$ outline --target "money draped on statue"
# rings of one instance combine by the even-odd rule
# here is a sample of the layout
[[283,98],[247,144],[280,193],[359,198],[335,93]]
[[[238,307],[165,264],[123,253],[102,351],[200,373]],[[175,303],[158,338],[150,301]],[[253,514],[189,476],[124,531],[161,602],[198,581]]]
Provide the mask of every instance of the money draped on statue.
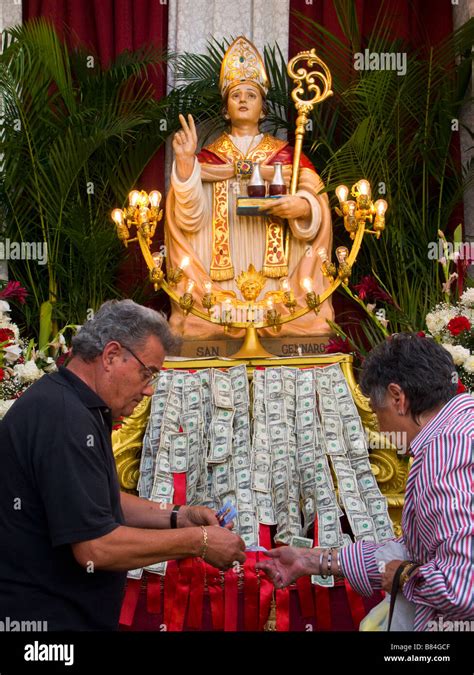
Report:
[[[336,364],[325,367],[295,368],[285,366],[254,369],[251,389],[245,364],[226,369],[205,369],[195,372],[165,370],[161,372],[152,400],[149,421],[144,435],[138,486],[139,496],[158,502],[173,503],[175,474],[185,473],[187,505],[202,504],[216,511],[229,501],[238,513],[233,527],[250,550],[259,546],[259,525],[276,526],[275,541],[298,546],[312,547],[314,541],[305,536],[315,524],[315,546],[340,547],[352,542],[351,536],[342,532],[340,520],[345,512],[354,539],[381,542],[394,537],[386,501],[380,491],[370,466],[366,434],[340,365]],[[157,563],[144,569],[159,574],[166,573],[166,563]],[[330,587],[335,580],[313,576],[312,582]],[[128,576],[139,579],[143,570],[132,570]]]

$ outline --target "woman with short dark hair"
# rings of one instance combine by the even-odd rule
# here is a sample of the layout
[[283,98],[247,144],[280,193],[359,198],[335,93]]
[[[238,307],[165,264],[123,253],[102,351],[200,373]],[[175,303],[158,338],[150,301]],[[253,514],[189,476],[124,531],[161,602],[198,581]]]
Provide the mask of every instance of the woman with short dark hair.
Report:
[[403,451],[414,458],[407,482],[402,521],[403,536],[397,541],[405,547],[407,560],[390,560],[380,567],[378,553],[388,543],[380,544],[368,541],[360,541],[340,549],[302,549],[283,547],[269,552],[269,560],[258,564],[270,577],[278,589],[286,586],[299,577],[308,574],[332,574],[346,577],[354,588],[363,595],[371,595],[374,590],[382,588],[390,593],[395,572],[401,568],[400,587],[405,598],[414,604],[414,631],[440,630],[456,621],[461,624],[458,630],[470,630],[474,619],[472,588],[473,571],[472,548],[474,529],[472,514],[472,489],[474,434],[474,400],[470,394],[457,394],[457,374],[450,354],[433,340],[413,334],[397,334],[375,348],[364,361],[360,384],[363,393],[368,397],[377,416],[381,432],[396,432],[403,442]]

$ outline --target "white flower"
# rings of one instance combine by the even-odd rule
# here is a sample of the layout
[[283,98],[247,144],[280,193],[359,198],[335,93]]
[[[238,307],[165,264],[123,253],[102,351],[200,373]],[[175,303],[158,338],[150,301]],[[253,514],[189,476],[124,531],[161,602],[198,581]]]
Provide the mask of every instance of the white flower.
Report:
[[474,307],[474,287],[473,287],[466,289],[461,296],[460,300],[460,304],[470,308]]
[[17,364],[14,369],[16,373],[22,382],[32,382],[40,378],[44,374],[42,370],[38,369],[35,362],[31,360],[23,364]]
[[66,340],[63,334],[59,334],[59,343],[61,351],[63,354],[68,352],[69,349],[67,345]]
[[452,345],[445,343],[441,344],[451,355],[453,359],[455,365],[462,366],[466,360],[470,357],[470,351],[467,349],[459,345]]
[[5,360],[9,363],[13,363],[18,360],[22,353],[22,348],[18,345],[13,344],[2,348],[3,353]]
[[474,373],[474,355],[470,355],[466,360],[463,365],[463,369],[467,372],[470,373]]
[[[440,337],[451,319],[459,315],[459,308],[455,306],[444,303],[437,305],[433,311],[427,314],[426,319],[425,319],[428,330],[433,337]],[[447,338],[450,339],[448,334]]]
[[43,368],[44,372],[48,373],[55,372],[57,369],[56,364],[52,358],[48,356],[47,363]]
[[8,411],[11,406],[12,406],[16,399],[11,399],[7,400],[0,400],[0,419],[2,419]]
[[9,312],[11,311],[9,303],[3,300],[0,300],[0,311],[1,313],[5,312]]

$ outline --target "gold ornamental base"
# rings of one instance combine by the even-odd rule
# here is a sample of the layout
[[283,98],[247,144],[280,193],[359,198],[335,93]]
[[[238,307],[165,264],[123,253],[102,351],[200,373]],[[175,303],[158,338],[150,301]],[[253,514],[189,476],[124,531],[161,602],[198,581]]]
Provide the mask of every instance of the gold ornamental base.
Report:
[[267,358],[271,358],[275,356],[267,351],[262,345],[259,338],[257,330],[254,325],[248,325],[246,331],[244,341],[242,346],[236,353],[232,354],[231,358],[238,359]]

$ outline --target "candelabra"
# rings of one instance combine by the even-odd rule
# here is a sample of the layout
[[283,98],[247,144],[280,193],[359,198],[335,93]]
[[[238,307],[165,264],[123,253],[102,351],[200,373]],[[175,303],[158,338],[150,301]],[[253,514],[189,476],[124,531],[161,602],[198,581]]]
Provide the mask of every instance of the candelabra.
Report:
[[[379,199],[374,203],[371,199],[371,188],[370,184],[367,180],[363,179],[353,185],[351,189],[351,194],[356,200],[348,200],[349,193],[349,189],[346,185],[341,185],[336,188],[336,195],[339,201],[340,208],[336,208],[336,213],[344,218],[344,227],[349,234],[351,239],[354,239],[359,227],[364,226],[364,233],[374,234],[378,240],[385,227],[385,215],[388,205],[384,199]],[[365,223],[367,220],[374,225],[372,230],[365,229]]]

